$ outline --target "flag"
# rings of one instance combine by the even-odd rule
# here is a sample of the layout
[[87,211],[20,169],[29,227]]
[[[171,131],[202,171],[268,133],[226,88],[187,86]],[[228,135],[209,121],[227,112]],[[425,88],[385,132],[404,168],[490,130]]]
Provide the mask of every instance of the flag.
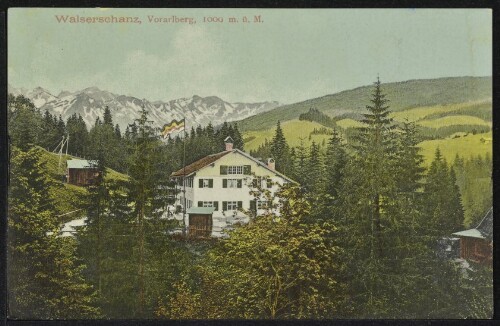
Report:
[[183,119],[179,121],[175,120],[163,126],[161,134],[162,134],[163,138],[165,138],[172,133],[177,131],[181,131],[184,130],[185,126],[185,119]]

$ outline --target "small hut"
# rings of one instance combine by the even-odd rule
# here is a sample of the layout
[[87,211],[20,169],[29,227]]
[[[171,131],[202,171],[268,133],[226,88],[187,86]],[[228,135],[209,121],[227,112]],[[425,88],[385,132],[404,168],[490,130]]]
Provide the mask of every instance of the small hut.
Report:
[[67,168],[66,177],[67,183],[72,184],[78,186],[88,186],[96,183],[101,174],[98,168],[98,161],[93,161],[78,159],[72,159],[67,161]]
[[473,262],[487,265],[492,263],[492,252],[493,242],[492,238],[493,234],[493,208],[491,208],[483,218],[482,220],[476,228],[471,229],[454,233],[452,234],[460,238],[460,258],[468,260]]

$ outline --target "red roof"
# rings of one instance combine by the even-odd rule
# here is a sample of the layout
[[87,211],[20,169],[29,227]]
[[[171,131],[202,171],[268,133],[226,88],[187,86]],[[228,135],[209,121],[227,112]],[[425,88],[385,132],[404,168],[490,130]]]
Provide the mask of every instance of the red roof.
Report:
[[229,153],[231,153],[231,151],[226,151],[219,153],[210,155],[203,158],[188,165],[184,168],[172,173],[170,177],[175,177],[186,176],[194,172],[199,170],[204,167],[214,162],[225,155]]

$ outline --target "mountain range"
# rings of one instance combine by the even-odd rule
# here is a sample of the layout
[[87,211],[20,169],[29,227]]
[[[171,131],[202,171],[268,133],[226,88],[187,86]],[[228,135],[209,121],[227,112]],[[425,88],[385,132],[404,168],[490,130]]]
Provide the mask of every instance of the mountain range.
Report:
[[130,96],[117,94],[95,87],[90,87],[75,92],[63,91],[56,96],[40,86],[30,90],[23,88],[16,88],[9,85],[8,92],[14,95],[23,95],[31,100],[42,112],[47,111],[53,115],[60,116],[65,120],[75,113],[80,114],[89,128],[93,126],[98,116],[102,119],[106,105],[111,111],[114,123],[119,125],[122,130],[140,116],[141,108],[144,107],[149,113],[149,118],[155,126],[160,127],[174,119],[181,119],[186,118],[186,124],[188,128],[199,125],[204,126],[210,122],[215,126],[227,121],[236,121],[271,110],[279,106],[279,103],[274,101],[257,103],[230,103],[216,96],[202,97],[195,95],[189,98],[183,98],[166,101],[151,101]]

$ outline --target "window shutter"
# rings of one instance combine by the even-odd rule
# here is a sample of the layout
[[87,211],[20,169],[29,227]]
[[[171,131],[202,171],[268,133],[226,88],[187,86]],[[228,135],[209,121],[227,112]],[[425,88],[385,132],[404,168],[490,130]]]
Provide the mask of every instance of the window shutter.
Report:
[[223,211],[227,211],[227,201],[223,201],[222,203],[223,209]]
[[209,188],[213,188],[213,179],[209,179]]
[[243,180],[239,179],[237,181],[237,188],[242,188],[242,181]]
[[199,179],[199,188],[203,188],[203,179]]
[[250,210],[253,212],[257,211],[256,210],[256,202],[255,200],[251,200],[250,203]]
[[203,207],[203,202],[202,201],[198,201],[198,207]]
[[242,201],[238,201],[238,209],[242,209]]
[[224,165],[221,165],[220,168],[220,174],[223,175],[227,175],[228,166]]
[[267,185],[267,188],[272,188],[272,180],[271,179],[267,179],[266,181]]
[[227,188],[227,179],[223,179],[223,188]]
[[251,173],[251,166],[249,165],[244,165],[243,169],[243,173],[246,175],[250,175]]
[[215,211],[218,211],[219,209],[218,201],[214,201],[213,204],[213,205],[215,209]]

